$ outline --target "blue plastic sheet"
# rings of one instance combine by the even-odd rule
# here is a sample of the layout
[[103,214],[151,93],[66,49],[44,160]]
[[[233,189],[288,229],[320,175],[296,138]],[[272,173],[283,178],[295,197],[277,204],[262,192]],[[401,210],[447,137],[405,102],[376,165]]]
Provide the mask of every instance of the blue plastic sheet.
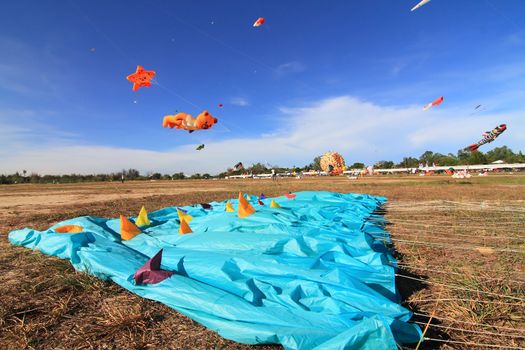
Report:
[[[81,217],[62,222],[45,231],[26,229],[10,232],[10,243],[38,250],[43,253],[70,260],[75,268],[114,282],[143,297],[161,302],[188,316],[226,338],[245,344],[278,343],[289,349],[397,349],[396,343],[401,344],[417,342],[422,334],[419,327],[408,322],[412,314],[400,305],[395,283],[395,259],[382,243],[390,238],[384,229],[385,219],[375,212],[387,200],[382,197],[324,192],[298,192],[295,199],[275,198],[281,209],[268,208],[272,198],[263,199],[264,206],[258,205],[256,196],[251,196],[251,202],[258,212],[243,219],[225,211],[225,202],[212,202],[213,210],[205,210],[199,205],[182,208],[194,217],[190,225],[194,233],[183,235],[178,234],[179,221],[175,206],[149,213],[151,225],[142,228],[142,233],[127,242],[120,239],[120,219]],[[162,268],[175,272],[173,276],[155,285],[136,285],[132,274],[163,248]],[[75,234],[55,233],[53,228],[67,224],[81,225],[85,230]],[[231,203],[236,207],[237,199]]]

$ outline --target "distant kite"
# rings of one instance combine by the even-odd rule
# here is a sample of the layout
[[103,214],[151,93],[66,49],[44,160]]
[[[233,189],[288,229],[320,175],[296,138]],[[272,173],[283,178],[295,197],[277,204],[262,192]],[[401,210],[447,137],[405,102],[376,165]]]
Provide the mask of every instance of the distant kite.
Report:
[[424,5],[428,3],[429,2],[431,1],[429,0],[423,0],[420,2],[410,10],[413,11],[414,11]]
[[259,18],[254,22],[253,27],[258,27],[262,25],[265,21],[266,20],[262,17]]
[[139,88],[144,86],[146,87],[150,87],[152,78],[155,76],[155,71],[146,71],[141,65],[137,66],[136,72],[126,77],[128,78],[126,79],[133,83],[133,91],[137,91]]
[[221,103],[217,105],[219,106],[217,107],[222,108],[223,106],[223,104]]
[[96,52],[96,47],[95,49],[94,47],[90,49],[90,52],[94,52],[92,53]]
[[432,102],[424,106],[423,109],[426,110],[430,109],[430,108],[438,105],[442,103],[444,99],[443,95]]
[[233,168],[233,171],[237,171],[245,169],[244,168],[244,167],[242,163],[243,162],[241,162],[237,163]]
[[476,106],[475,109],[475,110],[479,109],[482,105],[480,104]]
[[163,127],[172,128],[182,129],[186,130],[190,133],[194,132],[195,130],[208,129],[218,122],[217,118],[214,118],[208,111],[204,111],[196,117],[198,118],[193,118],[190,114],[184,113],[179,113],[175,115],[170,115],[164,116],[163,123]]
[[481,135],[484,136],[482,137],[484,138],[477,143],[471,145],[466,148],[473,152],[478,150],[479,147],[485,144],[493,142],[496,138],[506,130],[506,124],[501,124],[491,131],[487,131]]
[[199,150],[199,151],[205,148],[205,146],[206,145],[202,144],[200,145],[195,149],[198,150]]

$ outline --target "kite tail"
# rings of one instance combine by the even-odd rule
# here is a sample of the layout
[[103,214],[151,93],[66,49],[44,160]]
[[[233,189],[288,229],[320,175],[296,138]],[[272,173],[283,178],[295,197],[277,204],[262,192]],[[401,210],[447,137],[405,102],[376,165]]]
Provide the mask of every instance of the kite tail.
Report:
[[472,152],[477,151],[479,147],[479,144],[473,144],[469,146],[468,145],[468,149]]

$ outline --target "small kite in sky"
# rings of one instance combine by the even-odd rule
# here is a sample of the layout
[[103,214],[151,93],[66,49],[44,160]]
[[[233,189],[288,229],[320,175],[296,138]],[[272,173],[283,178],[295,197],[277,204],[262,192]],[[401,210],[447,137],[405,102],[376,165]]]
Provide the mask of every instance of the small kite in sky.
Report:
[[259,18],[254,22],[253,27],[258,27],[262,25],[265,21],[266,20],[262,17]]
[[140,268],[135,272],[134,277],[136,284],[155,284],[160,282],[168,278],[174,274],[174,273],[170,271],[162,270],[160,266],[162,258],[162,248],[156,255],[149,260]]
[[203,149],[204,149],[205,145],[203,144],[199,145],[196,149],[197,150],[199,150],[199,151]]
[[128,78],[126,79],[133,83],[133,91],[137,91],[139,88],[144,86],[146,87],[150,87],[151,85],[151,81],[155,75],[155,71],[148,71],[143,68],[141,65],[137,66],[136,72],[126,77]]
[[421,1],[415,6],[410,10],[413,11],[414,11],[424,5],[428,3],[429,2],[431,1],[429,0],[423,0]]
[[233,168],[233,171],[238,171],[244,169],[244,167],[242,163],[243,162],[241,162],[237,163]]
[[475,110],[479,109],[482,105],[480,104],[476,106],[475,109]]
[[506,130],[506,124],[501,124],[495,128],[491,131],[486,131],[486,132],[482,134],[483,137],[484,138],[477,143],[471,145],[466,148],[473,152],[478,150],[479,147],[485,144],[493,142],[496,138]]
[[219,106],[217,107],[222,108],[223,106],[223,104],[221,103],[217,105]]
[[438,105],[442,103],[444,99],[443,96],[441,96],[432,102],[424,106],[423,109],[426,110],[430,109],[430,108]]
[[90,49],[90,52],[94,52],[92,53],[96,52],[96,47],[95,49],[94,47]]
[[164,116],[163,123],[163,127],[182,129],[189,131],[191,133],[196,130],[208,129],[218,122],[217,118],[214,118],[208,111],[204,111],[195,118],[189,114],[185,113],[179,113],[175,115],[170,115]]

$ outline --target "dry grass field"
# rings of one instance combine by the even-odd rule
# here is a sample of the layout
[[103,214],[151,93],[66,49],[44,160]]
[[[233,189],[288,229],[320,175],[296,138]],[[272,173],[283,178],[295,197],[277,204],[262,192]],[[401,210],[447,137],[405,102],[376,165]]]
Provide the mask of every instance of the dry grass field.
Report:
[[11,230],[26,227],[44,229],[61,220],[84,215],[111,217],[136,215],[143,204],[150,212],[167,206],[193,204],[236,197],[239,191],[270,196],[281,195],[289,191],[312,190],[363,193],[385,196],[389,199],[385,214],[390,223],[386,228],[391,232],[394,250],[401,267],[397,282],[407,307],[415,312],[414,321],[425,325],[429,319],[428,315],[433,315],[426,337],[433,339],[425,342],[419,349],[525,349],[525,175],[492,175],[488,177],[457,180],[442,176],[428,177],[376,177],[352,181],[345,178],[317,178],[269,180],[202,180],[44,185],[25,184],[0,186],[0,349],[13,349],[278,349],[278,346],[248,346],[226,340],[166,306],[140,298],[117,286],[75,271],[68,262],[8,244],[7,235]]

